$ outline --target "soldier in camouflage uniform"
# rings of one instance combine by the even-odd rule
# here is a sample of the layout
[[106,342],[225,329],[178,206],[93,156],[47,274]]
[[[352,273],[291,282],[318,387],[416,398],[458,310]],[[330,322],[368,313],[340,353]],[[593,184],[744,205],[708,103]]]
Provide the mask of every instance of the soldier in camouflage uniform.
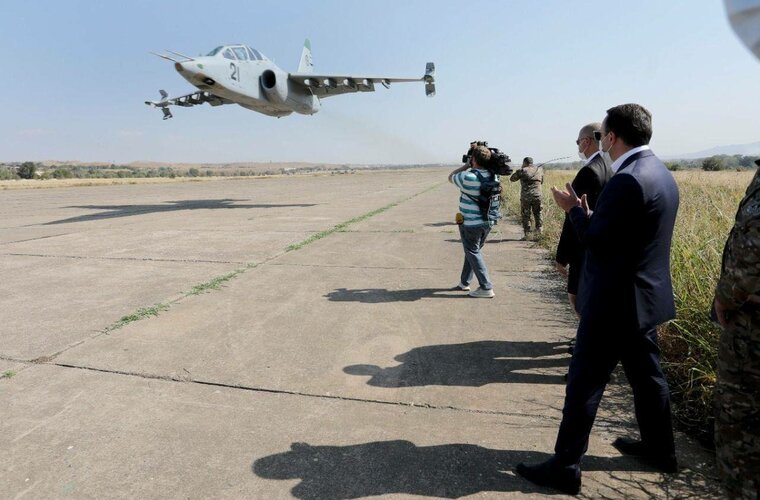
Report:
[[[715,292],[714,313],[723,328],[718,351],[718,377],[715,390],[716,422],[715,429],[716,455],[724,486],[730,498],[757,498],[760,493],[760,169],[755,175],[737,212],[735,225],[731,231],[724,249],[721,275]],[[760,168],[760,159],[755,162]]]
[[535,167],[531,157],[524,158],[522,168],[518,170],[510,177],[510,181],[515,182],[519,180],[521,183],[521,213],[522,223],[525,235],[524,239],[528,239],[531,229],[531,211],[535,219],[535,226],[536,234],[542,233],[542,193],[541,188],[544,177],[544,171],[541,166]]

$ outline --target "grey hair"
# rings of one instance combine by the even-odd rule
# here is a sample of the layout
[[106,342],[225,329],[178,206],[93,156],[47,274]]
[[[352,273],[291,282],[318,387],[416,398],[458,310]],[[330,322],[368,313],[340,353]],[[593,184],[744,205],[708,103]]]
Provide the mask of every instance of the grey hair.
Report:
[[595,123],[590,123],[582,127],[579,132],[579,138],[586,137],[594,138],[594,132],[601,132],[602,124],[598,122],[593,122]]

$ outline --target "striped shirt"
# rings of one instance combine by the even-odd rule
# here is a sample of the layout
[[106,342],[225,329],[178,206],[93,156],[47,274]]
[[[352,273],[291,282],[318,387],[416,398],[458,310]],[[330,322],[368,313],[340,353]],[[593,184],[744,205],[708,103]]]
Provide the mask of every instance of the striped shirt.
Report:
[[[464,225],[468,227],[473,227],[486,224],[493,225],[493,221],[489,221],[482,215],[478,205],[469,195],[477,199],[480,194],[481,183],[475,173],[470,170],[467,170],[456,174],[452,177],[452,181],[461,191],[459,203],[459,211],[464,215]],[[480,170],[480,172],[485,179],[490,179],[493,174],[486,170]]]

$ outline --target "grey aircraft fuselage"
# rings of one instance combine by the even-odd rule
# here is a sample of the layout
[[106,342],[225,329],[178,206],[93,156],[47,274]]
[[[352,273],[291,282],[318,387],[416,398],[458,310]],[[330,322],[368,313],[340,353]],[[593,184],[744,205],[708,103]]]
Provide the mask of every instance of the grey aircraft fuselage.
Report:
[[388,88],[392,82],[424,81],[428,97],[435,94],[435,68],[433,63],[427,63],[425,76],[418,78],[369,77],[340,75],[321,75],[313,73],[313,67],[310,42],[306,39],[297,73],[287,73],[260,52],[245,45],[230,45],[218,47],[205,56],[191,57],[169,51],[173,55],[181,57],[180,60],[161,54],[155,54],[173,62],[176,71],[200,91],[178,97],[170,98],[164,90],[160,91],[162,97],[161,101],[145,101],[148,105],[161,108],[165,119],[173,117],[168,106],[187,107],[205,103],[215,106],[234,103],[251,110],[273,117],[284,117],[294,112],[305,115],[313,115],[321,109],[321,98],[348,93],[374,91],[375,82]]

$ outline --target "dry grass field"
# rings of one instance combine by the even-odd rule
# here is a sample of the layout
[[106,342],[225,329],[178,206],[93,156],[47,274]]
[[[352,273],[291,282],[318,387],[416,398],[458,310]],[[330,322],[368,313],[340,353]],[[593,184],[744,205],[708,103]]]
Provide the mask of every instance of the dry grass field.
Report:
[[[719,272],[723,245],[732,226],[736,209],[753,175],[753,171],[729,172],[677,171],[674,176],[679,186],[681,201],[674,234],[671,261],[677,316],[675,320],[661,328],[660,344],[675,404],[676,417],[680,423],[706,438],[711,438],[712,420],[711,398],[716,375],[715,368],[717,342],[720,332],[709,320],[708,313]],[[575,171],[547,171],[544,184],[544,208],[545,232],[537,243],[553,252],[556,247],[564,216],[551,199],[550,186],[562,187],[574,177]],[[519,183],[506,182],[505,186],[506,206],[509,214],[519,217]]]

